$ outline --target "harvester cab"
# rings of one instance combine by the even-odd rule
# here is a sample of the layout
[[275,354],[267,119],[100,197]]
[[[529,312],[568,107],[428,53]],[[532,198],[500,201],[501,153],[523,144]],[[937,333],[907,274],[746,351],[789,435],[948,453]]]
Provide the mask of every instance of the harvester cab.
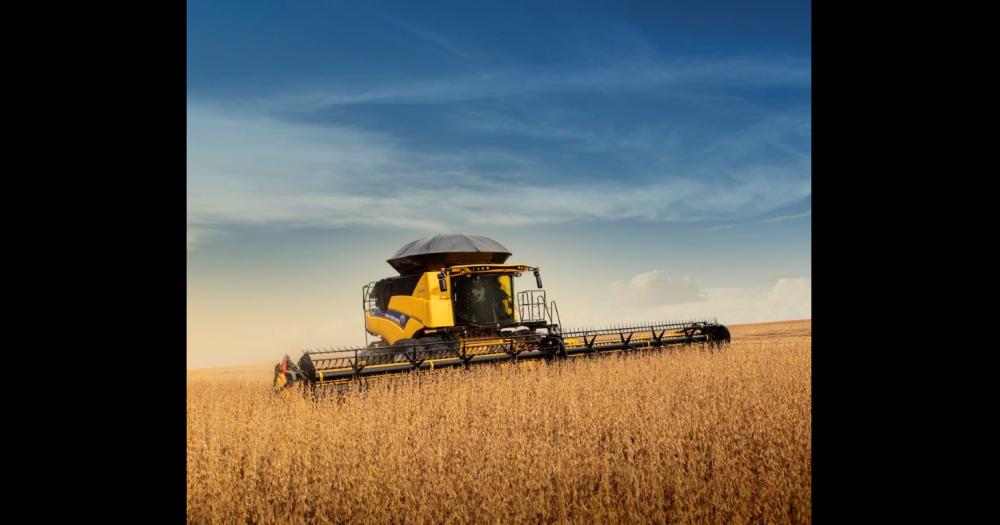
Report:
[[[388,261],[401,275],[367,284],[363,289],[363,307],[367,335],[376,337],[375,346],[394,345],[401,341],[431,337],[440,340],[460,340],[481,336],[497,336],[501,331],[540,330],[547,333],[558,331],[558,311],[553,303],[547,305],[538,267],[505,263],[511,252],[489,238],[463,235],[440,235],[407,244]],[[533,272],[538,289],[518,292],[515,288],[516,278],[525,272]]]
[[[691,321],[563,331],[555,301],[548,302],[538,267],[505,263],[512,253],[494,240],[485,237],[461,235],[437,235],[408,243],[387,261],[400,275],[368,283],[362,290],[366,347],[305,352],[296,366],[287,355],[275,368],[274,389],[281,391],[300,383],[311,390],[324,385],[340,385],[373,377],[506,360],[565,357],[697,343],[721,344],[730,340],[728,329],[714,321]],[[531,271],[536,287],[518,291],[515,278]]]

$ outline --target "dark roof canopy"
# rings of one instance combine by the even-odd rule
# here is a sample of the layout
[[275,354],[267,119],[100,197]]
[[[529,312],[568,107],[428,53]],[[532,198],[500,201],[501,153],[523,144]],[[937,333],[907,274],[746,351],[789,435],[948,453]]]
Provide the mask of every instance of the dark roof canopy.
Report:
[[457,234],[442,234],[415,240],[402,247],[387,262],[402,275],[433,270],[456,264],[496,263],[504,263],[512,253],[506,247],[487,237]]

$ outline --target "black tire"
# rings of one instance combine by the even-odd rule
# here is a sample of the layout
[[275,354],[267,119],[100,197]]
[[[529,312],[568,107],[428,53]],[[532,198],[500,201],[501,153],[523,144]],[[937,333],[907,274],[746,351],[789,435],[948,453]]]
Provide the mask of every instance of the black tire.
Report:
[[548,359],[556,356],[561,357],[566,357],[565,345],[561,337],[554,335],[547,335],[539,343],[539,348],[548,355]]
[[707,327],[703,330],[708,337],[709,346],[719,346],[728,345],[731,341],[731,335],[729,329],[722,325]]

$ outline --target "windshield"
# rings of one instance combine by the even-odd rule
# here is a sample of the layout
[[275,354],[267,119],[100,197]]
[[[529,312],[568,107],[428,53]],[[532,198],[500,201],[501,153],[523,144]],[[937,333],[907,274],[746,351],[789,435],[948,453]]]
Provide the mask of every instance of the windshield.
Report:
[[506,324],[514,322],[514,307],[512,297],[513,293],[510,275],[471,275],[452,279],[454,309],[456,324],[472,324],[477,325]]

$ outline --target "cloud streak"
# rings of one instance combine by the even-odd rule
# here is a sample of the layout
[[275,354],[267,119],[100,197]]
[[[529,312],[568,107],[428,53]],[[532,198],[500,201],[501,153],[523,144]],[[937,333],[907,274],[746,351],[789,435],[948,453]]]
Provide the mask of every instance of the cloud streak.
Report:
[[[345,126],[324,126],[279,120],[265,115],[191,105],[188,112],[188,202],[189,246],[193,247],[232,226],[247,225],[284,227],[369,225],[414,228],[429,231],[480,225],[520,225],[588,220],[641,220],[664,221],[731,220],[765,213],[797,201],[809,194],[808,165],[804,158],[787,165],[739,164],[717,154],[691,170],[707,174],[702,177],[658,171],[653,157],[663,153],[651,146],[648,183],[627,185],[615,178],[577,182],[567,169],[529,155],[519,156],[487,148],[440,152],[411,149],[392,136]],[[492,159],[490,169],[478,169],[485,159]]]
[[[729,60],[660,64],[648,62],[579,71],[534,73],[494,71],[397,85],[293,92],[264,98],[215,101],[193,98],[188,104],[188,245],[191,250],[242,226],[269,228],[383,226],[430,232],[480,226],[512,226],[594,220],[691,221],[741,221],[785,209],[811,194],[808,114],[771,112],[735,129],[712,130],[709,139],[698,142],[687,137],[695,127],[664,119],[623,125],[590,115],[577,104],[561,108],[543,99],[521,105],[517,112],[492,104],[442,108],[447,117],[415,131],[398,115],[379,127],[374,115],[358,113],[319,121],[313,117],[324,108],[364,103],[449,104],[456,101],[547,93],[628,94],[641,91],[655,97],[686,92],[696,97],[715,90],[728,97],[727,86],[809,86],[809,63]],[[423,147],[421,133],[439,124],[436,147]],[[790,216],[767,219],[775,223],[797,217]]]
[[811,209],[805,212],[797,214],[779,216],[766,219],[759,221],[761,224],[777,223],[800,218],[811,217]]
[[453,55],[467,60],[470,56],[462,49],[447,38],[438,33],[399,18],[385,14],[379,15],[391,24],[408,32],[416,36],[425,41],[429,42]]
[[[769,60],[734,58],[722,60],[692,60],[659,62],[646,59],[581,70],[535,70],[520,68],[483,70],[412,80],[386,85],[381,81],[351,78],[352,88],[332,87],[344,83],[332,78],[319,86],[266,97],[246,98],[246,102],[257,106],[264,105],[275,111],[315,111],[337,106],[357,104],[437,104],[464,101],[553,94],[594,93],[653,93],[659,96],[687,96],[729,92],[735,89],[786,88],[808,89],[811,85],[811,63],[805,59]],[[443,39],[413,26],[411,31],[454,53],[465,53]]]
[[773,224],[801,218],[811,217],[811,209],[801,213],[786,215],[781,215],[747,223],[726,224],[705,228],[701,230],[707,232],[725,230],[734,228],[750,224]]

